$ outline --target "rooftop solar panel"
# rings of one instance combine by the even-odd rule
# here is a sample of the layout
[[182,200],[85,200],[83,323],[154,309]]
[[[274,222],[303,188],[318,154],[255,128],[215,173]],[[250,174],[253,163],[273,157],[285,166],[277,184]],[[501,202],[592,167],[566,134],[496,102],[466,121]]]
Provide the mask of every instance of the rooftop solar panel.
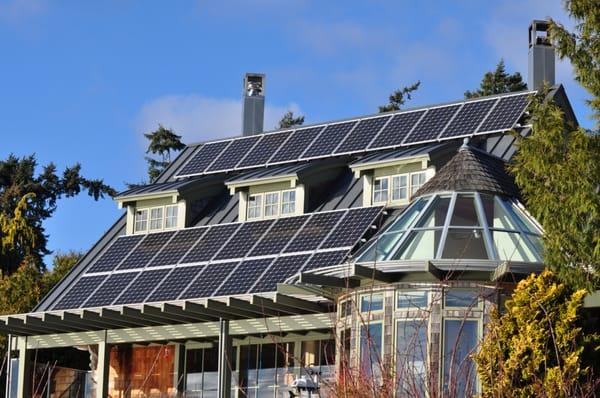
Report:
[[310,258],[306,264],[302,269],[302,271],[310,271],[315,269],[338,265],[343,263],[347,254],[348,254],[348,250],[338,250],[340,251],[317,252]]
[[265,135],[263,138],[242,161],[237,167],[243,167],[258,166],[266,164],[267,162],[275,152],[290,135],[293,131],[287,131],[285,132]]
[[83,302],[87,299],[102,282],[106,277],[106,275],[98,275],[94,276],[84,276],[77,280],[75,283],[53,308],[55,310],[79,308]]
[[144,235],[135,235],[131,236],[122,236],[116,239],[112,245],[107,249],[91,267],[87,272],[90,273],[111,271],[115,269],[117,266],[136,245],[140,242]]
[[321,246],[320,249],[340,247],[347,247],[355,245],[366,231],[373,223],[376,216],[381,212],[382,208],[380,207],[369,207],[369,208],[350,209],[344,217]]
[[364,151],[372,140],[381,130],[391,117],[391,115],[361,120],[358,125],[351,133],[347,135],[345,139],[334,152],[336,153],[343,153],[359,151]]
[[214,291],[218,288],[227,276],[231,273],[238,263],[239,262],[226,262],[224,263],[220,263],[208,264],[195,280],[190,284],[180,298],[181,299],[199,298],[211,296]]
[[345,211],[336,211],[336,212],[314,213],[310,219],[302,228],[298,234],[288,245],[285,249],[286,253],[305,251],[314,250],[318,248],[321,243],[334,228],[335,226],[344,215]]
[[498,103],[494,108],[492,112],[485,120],[479,128],[478,133],[482,132],[503,130],[507,130],[512,128],[524,111],[528,101],[528,95],[521,95],[509,96],[500,98]]
[[441,138],[447,138],[461,136],[465,136],[473,134],[484,119],[494,104],[496,103],[497,99],[491,99],[493,100],[478,101],[465,103],[465,104],[441,136]]
[[110,275],[104,282],[89,298],[82,306],[87,308],[104,306],[111,304],[139,273],[137,272],[128,272],[126,273],[115,273]]
[[175,234],[175,230],[166,232],[153,233],[146,235],[146,237],[130,254],[118,267],[117,269],[122,270],[140,268],[145,267],[148,263],[170,239]]
[[116,300],[113,304],[125,304],[140,303],[144,302],[146,297],[156,288],[170,271],[170,269],[156,269],[154,270],[146,270],[140,273],[138,277],[132,282],[128,289],[124,290],[120,296]]
[[264,259],[247,260],[242,262],[222,285],[215,294],[215,296],[219,296],[235,294],[244,294],[250,289],[268,267],[273,262],[274,258],[262,258]]
[[357,121],[352,121],[336,124],[331,124],[327,126],[323,132],[319,135],[302,155],[303,159],[327,155],[332,153],[336,147],[340,144],[357,123]]
[[394,115],[392,119],[383,129],[369,146],[369,148],[378,148],[396,146],[400,145],[411,130],[416,124],[426,111],[421,109],[420,111],[401,113]]
[[415,127],[406,139],[405,138],[404,144],[424,142],[434,140],[442,133],[450,120],[459,109],[461,105],[451,105],[453,106],[448,106],[430,109],[424,117]]
[[309,217],[307,214],[303,216],[291,217],[277,219],[274,225],[269,231],[253,249],[250,254],[252,256],[257,256],[273,254],[278,254],[283,250],[287,243],[291,241]]
[[173,265],[177,264],[192,246],[208,229],[208,227],[201,228],[197,228],[178,231],[174,238],[158,252],[158,254],[150,262],[149,267],[169,265]]
[[269,161],[269,163],[273,163],[297,160],[306,149],[315,139],[324,128],[324,126],[315,127],[295,130],[291,137],[282,145]]
[[246,256],[249,250],[257,243],[274,221],[272,220],[262,220],[264,221],[244,222],[226,246],[221,249],[214,260],[240,258]]
[[297,255],[293,256],[283,256],[276,259],[267,273],[263,274],[256,284],[252,289],[251,293],[270,291],[275,291],[277,287],[277,283],[281,283],[291,276],[297,273],[302,268],[309,256],[310,255]]
[[210,260],[223,246],[234,233],[241,224],[238,223],[234,224],[213,225],[206,233],[193,247],[181,261],[183,263],[192,263]]
[[201,174],[221,153],[229,144],[231,140],[217,142],[204,144],[182,168],[177,173],[178,176],[183,176],[197,174]]
[[191,282],[202,270],[205,266],[191,266],[187,267],[177,267],[173,269],[171,273],[166,276],[154,292],[147,299],[148,302],[155,302],[173,300],[177,299]]
[[251,149],[262,136],[258,135],[235,139],[230,146],[225,149],[212,165],[210,165],[206,171],[209,172],[222,171],[234,168]]

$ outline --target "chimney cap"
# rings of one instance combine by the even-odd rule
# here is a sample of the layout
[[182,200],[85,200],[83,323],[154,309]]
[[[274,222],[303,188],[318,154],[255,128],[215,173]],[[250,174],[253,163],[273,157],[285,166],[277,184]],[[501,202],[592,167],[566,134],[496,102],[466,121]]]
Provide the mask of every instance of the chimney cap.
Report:
[[548,32],[550,24],[550,21],[546,20],[533,20],[529,27],[529,47],[537,45],[550,46],[552,45],[549,39]]

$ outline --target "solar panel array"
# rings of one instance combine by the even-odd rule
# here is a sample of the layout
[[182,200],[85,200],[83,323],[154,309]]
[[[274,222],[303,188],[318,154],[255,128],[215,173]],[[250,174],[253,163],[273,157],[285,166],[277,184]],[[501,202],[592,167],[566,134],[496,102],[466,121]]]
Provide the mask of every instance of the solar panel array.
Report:
[[143,235],[123,236],[116,239],[60,299],[53,309],[85,308],[121,304],[130,304],[273,291],[278,284],[300,271],[339,264],[375,221],[382,211],[382,207],[367,207],[314,213],[277,219],[223,224]]
[[525,110],[530,92],[461,102],[423,109],[413,110],[318,126],[263,134],[249,137],[243,137],[204,144],[192,155],[190,160],[176,173],[178,177],[205,174],[298,161],[309,159],[384,149],[490,133],[509,130],[514,126]]

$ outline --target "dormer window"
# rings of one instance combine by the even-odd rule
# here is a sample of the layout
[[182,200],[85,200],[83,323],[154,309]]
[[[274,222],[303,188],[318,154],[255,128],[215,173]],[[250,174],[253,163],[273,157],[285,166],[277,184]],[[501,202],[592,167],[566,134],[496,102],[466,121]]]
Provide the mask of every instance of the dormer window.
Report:
[[176,228],[178,224],[178,204],[173,205],[159,206],[144,208],[136,208],[135,212],[134,231],[136,233],[142,233],[159,231]]
[[136,233],[140,232],[144,232],[147,230],[148,218],[148,209],[137,209],[135,212],[135,231]]
[[418,190],[427,180],[427,171],[420,171],[418,172],[408,173],[376,177],[373,179],[372,200],[372,204],[384,204],[405,203],[409,201]]
[[289,189],[291,190],[286,190],[267,192],[248,195],[247,208],[247,219],[252,220],[266,218],[273,218],[281,216],[294,215],[296,211],[296,189]]

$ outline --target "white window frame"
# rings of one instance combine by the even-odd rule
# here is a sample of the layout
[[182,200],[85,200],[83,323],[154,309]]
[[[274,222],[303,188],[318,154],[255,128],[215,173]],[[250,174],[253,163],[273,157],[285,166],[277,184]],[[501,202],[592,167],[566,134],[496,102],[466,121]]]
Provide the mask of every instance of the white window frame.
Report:
[[[390,182],[392,182],[388,185],[392,187],[390,191],[391,195],[389,197],[391,202],[397,202],[408,201],[410,198],[410,194],[409,189],[410,191],[409,174],[398,174],[390,176]],[[405,191],[405,197],[394,198],[394,194],[396,191],[400,192],[403,188]],[[402,180],[403,177],[405,180],[405,185],[403,186],[401,185],[397,187],[395,183],[394,184],[395,179]]]
[[[257,220],[278,218],[284,216],[292,216],[297,214],[297,208],[298,204],[297,202],[298,194],[296,189],[288,189],[284,190],[278,190],[252,194],[248,194],[246,208],[246,220]],[[267,195],[277,195],[277,201],[272,203],[267,204]],[[285,193],[292,193],[293,201],[283,201]],[[259,198],[260,202],[258,206],[251,206],[251,198]],[[267,214],[267,208],[270,207],[274,208],[276,213]],[[251,215],[251,209],[258,209],[259,214]],[[286,205],[290,206],[291,211],[284,212],[284,206]]]
[[[178,224],[179,210],[179,206],[175,204],[176,205],[166,205],[164,209],[164,216],[163,229],[165,230],[169,230],[177,228]],[[169,216],[168,213],[170,209],[174,209],[174,216]],[[167,226],[167,222],[170,218],[173,221],[171,226]]]
[[[281,208],[280,213],[282,216],[285,215],[292,215],[296,214],[296,191],[295,189],[291,189],[289,190],[285,190],[281,191],[281,196],[280,194],[281,202]],[[293,199],[289,201],[284,200],[286,194],[290,194]],[[290,210],[291,211],[284,211],[285,205],[289,206]]]
[[[257,220],[263,218],[263,194],[254,194],[248,196],[247,209],[247,220]],[[251,198],[256,198],[255,204],[251,205]],[[251,210],[256,210],[255,214],[251,215]]]
[[[263,214],[265,219],[276,218],[280,215],[281,200],[281,191],[271,191],[263,193]],[[270,202],[266,199],[269,197],[276,197],[275,201]]]
[[[134,221],[133,219],[134,227],[134,233],[145,233],[148,231],[149,223],[149,212],[150,214],[149,208],[136,208],[134,212]],[[138,220],[138,212],[145,212],[144,220]],[[142,229],[138,229],[138,222],[140,223],[144,223],[145,227]]]
[[[133,233],[137,234],[142,233],[160,232],[161,231],[178,229],[179,223],[179,207],[178,203],[173,205],[169,205],[145,207],[134,208],[133,227]],[[151,215],[154,210],[160,210],[161,214],[160,221],[160,228],[151,228],[151,222],[159,218],[151,218]],[[146,225],[145,229],[137,229],[138,224],[137,217],[137,212],[146,212],[145,221]],[[170,207],[175,209],[175,217],[168,217],[174,221],[173,226],[167,227],[167,211]]]
[[[372,187],[372,192],[371,199],[373,204],[407,203],[412,199],[417,190],[427,182],[427,175],[426,170],[416,172],[395,174],[386,176],[374,177]],[[412,185],[413,176],[420,176],[421,174],[424,178],[423,184],[414,186]],[[376,182],[387,180],[387,189],[376,189]],[[380,192],[386,192],[387,200],[384,201],[380,200],[376,200],[376,193]],[[402,189],[406,189],[406,196],[404,197],[394,198],[394,193]],[[398,187],[396,186],[395,181],[401,182],[402,178],[406,178],[406,185]]]
[[[375,177],[373,183],[372,203],[389,203],[390,195],[390,177],[388,176],[385,176],[381,177]],[[385,181],[387,185],[385,189],[378,189],[377,190],[376,185],[378,181]],[[385,200],[376,200],[376,196],[378,193],[382,193],[381,194],[385,193]]]
[[[424,171],[414,172],[410,173],[409,182],[410,191],[409,192],[409,199],[413,199],[412,198],[416,193],[427,181],[427,175],[426,170],[422,170]],[[423,177],[423,183],[421,184],[417,184],[417,186],[413,185],[413,176],[419,176],[422,175]]]
[[[156,207],[152,207],[148,208],[149,212],[148,223],[148,231],[159,231],[163,230],[164,226],[164,206],[154,206]],[[161,215],[157,218],[153,218],[152,214],[156,211],[158,211]],[[160,224],[158,228],[154,228],[152,227],[152,223],[158,221]]]

